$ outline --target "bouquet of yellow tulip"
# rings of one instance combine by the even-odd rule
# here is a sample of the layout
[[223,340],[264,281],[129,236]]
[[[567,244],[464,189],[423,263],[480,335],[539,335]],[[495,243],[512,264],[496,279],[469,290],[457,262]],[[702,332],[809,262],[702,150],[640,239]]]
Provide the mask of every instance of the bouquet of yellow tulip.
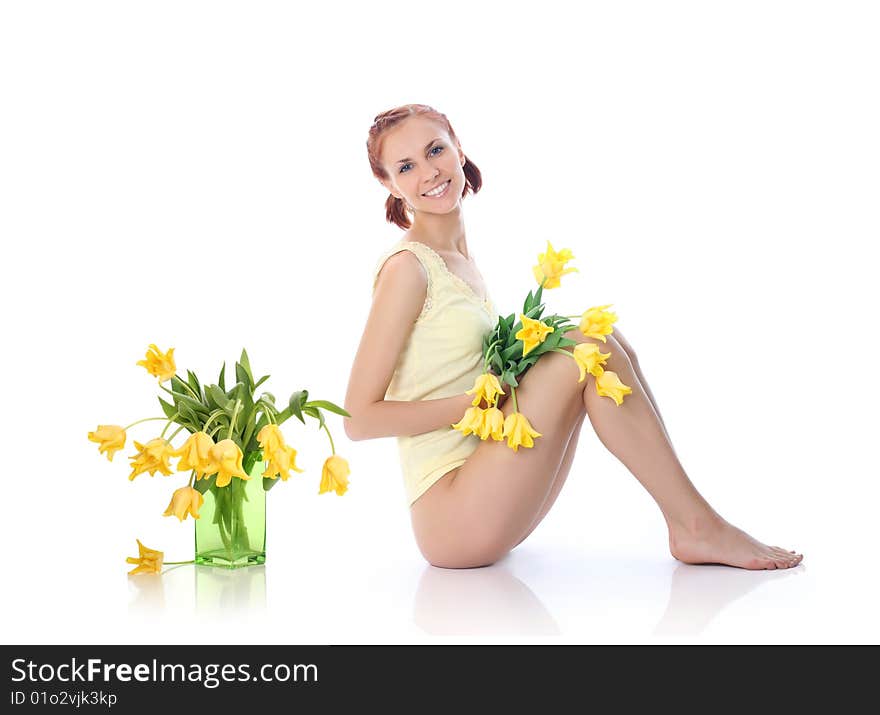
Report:
[[[483,373],[476,378],[474,386],[465,393],[475,395],[472,403],[459,422],[450,426],[464,434],[475,434],[483,440],[490,438],[500,441],[506,438],[508,446],[516,452],[520,446],[530,448],[534,446],[533,438],[541,436],[518,409],[515,389],[519,384],[518,380],[542,355],[552,351],[561,353],[574,359],[580,371],[579,383],[584,380],[587,372],[594,376],[598,395],[611,397],[618,406],[632,390],[621,382],[616,373],[603,367],[611,353],[601,353],[596,343],[582,343],[563,337],[566,332],[576,327],[568,319],[580,317],[579,328],[584,335],[607,342],[605,336],[613,333],[612,325],[617,319],[616,313],[606,311],[610,304],[590,308],[580,315],[566,316],[554,314],[541,319],[545,304],[541,302],[543,290],[559,287],[561,276],[578,270],[564,265],[574,257],[569,249],[555,250],[548,240],[546,252],[538,254],[538,264],[533,267],[533,274],[540,287],[534,292],[529,291],[517,322],[514,314],[499,319],[495,328],[483,337]],[[505,394],[502,383],[510,386],[514,409],[505,419],[497,405],[498,395]],[[482,400],[486,402],[487,408],[479,407]],[[573,346],[572,352],[562,349]]]
[[[245,349],[235,367],[236,385],[226,391],[224,361],[217,384],[203,385],[190,369],[186,381],[177,376],[172,347],[164,354],[152,343],[140,365],[159,380],[159,387],[171,396],[171,402],[158,398],[166,417],[147,417],[125,426],[101,425],[87,436],[111,462],[115,452],[124,448],[129,427],[151,420],[167,421],[160,435],[144,443],[134,442],[137,453],[131,456],[130,481],[141,473],[172,475],[171,458],[179,458],[176,471],[190,471],[189,485],[174,490],[164,516],[176,516],[181,523],[190,515],[196,522],[196,558],[192,561],[164,563],[194,563],[235,567],[265,562],[265,495],[279,480],[288,480],[291,471],[304,472],[294,463],[298,452],[286,443],[279,426],[293,415],[305,424],[304,415],[316,419],[329,438],[331,454],[324,462],[318,494],[334,491],[341,496],[347,491],[350,471],[347,461],[338,455],[321,409],[345,416],[351,416],[343,408],[324,400],[308,400],[307,389],[293,393],[283,411],[276,408],[274,395],[265,391],[255,399],[255,390],[270,377],[266,375],[255,381]],[[138,539],[139,556],[126,559],[138,566],[129,573],[162,572],[163,552],[145,547]],[[176,449],[172,444],[173,437],[186,428],[190,436]],[[179,426],[168,438],[164,435],[173,422]],[[209,521],[201,520],[200,509],[210,511]],[[170,380],[171,390],[160,383]]]

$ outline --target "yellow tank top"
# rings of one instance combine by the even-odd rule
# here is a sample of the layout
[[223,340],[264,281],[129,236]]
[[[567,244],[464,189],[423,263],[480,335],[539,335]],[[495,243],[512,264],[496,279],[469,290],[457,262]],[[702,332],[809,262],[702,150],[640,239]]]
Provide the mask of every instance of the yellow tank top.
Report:
[[[427,293],[423,308],[401,353],[385,396],[386,400],[409,401],[445,398],[461,394],[472,388],[475,379],[482,371],[482,341],[485,334],[494,328],[498,317],[490,296],[484,302],[465,281],[450,271],[442,257],[426,244],[402,239],[381,256],[375,267],[373,277],[373,292],[381,268],[389,257],[403,250],[409,250],[419,259],[427,277]],[[480,442],[479,436],[462,434],[450,424],[429,432],[410,436],[397,436],[397,443],[406,495],[410,506],[438,480],[445,474],[464,463]]]

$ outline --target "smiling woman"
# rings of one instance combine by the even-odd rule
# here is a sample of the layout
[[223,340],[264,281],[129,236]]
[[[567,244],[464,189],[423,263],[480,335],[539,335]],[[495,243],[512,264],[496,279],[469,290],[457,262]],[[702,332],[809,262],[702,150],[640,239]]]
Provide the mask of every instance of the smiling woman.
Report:
[[[518,453],[494,438],[484,441],[471,430],[453,428],[472,403],[468,390],[483,371],[483,340],[499,319],[467,243],[462,202],[468,193],[480,191],[482,174],[464,152],[446,116],[426,105],[411,104],[377,115],[366,142],[372,173],[388,191],[385,219],[406,230],[401,240],[383,252],[373,270],[373,301],[353,365],[345,401],[347,434],[354,440],[396,436],[405,488],[416,541],[424,557],[435,566],[462,568],[490,565],[523,541],[549,512],[569,474],[584,418],[588,415],[601,441],[639,480],[659,505],[669,529],[669,548],[675,558],[690,563],[720,563],[752,569],[785,568],[798,564],[802,556],[760,543],[724,520],[695,489],[677,458],[635,356],[622,336],[570,330],[564,335],[575,347],[572,354],[545,353],[520,378],[513,401],[498,395],[496,423],[516,425]],[[600,351],[608,370],[629,392],[625,404],[603,398],[603,376],[583,376],[582,361]],[[523,350],[530,350],[547,336],[539,320],[523,320]],[[515,415],[529,414],[530,430]]]

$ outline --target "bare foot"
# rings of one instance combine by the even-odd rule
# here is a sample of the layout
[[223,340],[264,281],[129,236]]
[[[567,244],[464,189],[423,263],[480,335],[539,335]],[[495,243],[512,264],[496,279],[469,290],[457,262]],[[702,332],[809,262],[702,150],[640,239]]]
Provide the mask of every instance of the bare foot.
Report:
[[671,553],[676,559],[688,564],[719,564],[754,570],[767,569],[781,569],[793,567],[801,562],[803,555],[774,546],[765,545],[720,517],[708,520],[693,530],[669,529],[669,544]]

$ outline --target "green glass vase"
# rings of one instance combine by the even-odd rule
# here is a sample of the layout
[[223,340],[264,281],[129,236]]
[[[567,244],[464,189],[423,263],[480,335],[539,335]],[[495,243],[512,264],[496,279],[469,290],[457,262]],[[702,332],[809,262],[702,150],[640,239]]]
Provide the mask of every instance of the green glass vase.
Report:
[[203,494],[204,501],[199,511],[200,518],[195,521],[195,564],[229,568],[245,567],[265,563],[266,515],[266,493],[264,489],[262,474],[267,466],[259,452],[246,454],[243,460],[244,471],[252,478],[245,480],[234,476],[226,487],[217,487],[213,479]]

